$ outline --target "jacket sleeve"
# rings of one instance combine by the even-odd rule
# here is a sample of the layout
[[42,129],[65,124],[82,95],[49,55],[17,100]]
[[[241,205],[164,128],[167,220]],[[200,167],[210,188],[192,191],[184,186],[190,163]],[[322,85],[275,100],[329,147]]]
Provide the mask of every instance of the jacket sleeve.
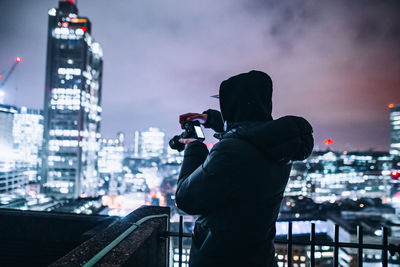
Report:
[[207,110],[203,112],[203,114],[207,114],[207,120],[204,125],[205,128],[210,128],[214,130],[216,132],[223,132],[224,130],[224,124],[222,116],[220,112],[216,110],[210,109]]
[[194,142],[194,144],[186,148],[182,168],[179,176],[176,194],[176,203],[179,208],[189,214],[206,214],[227,204],[231,198],[234,191],[236,190],[234,182],[234,176],[240,175],[240,160],[235,154],[234,148],[223,140],[215,145],[207,157],[205,152],[200,153],[199,143],[206,149],[205,145],[199,142]]

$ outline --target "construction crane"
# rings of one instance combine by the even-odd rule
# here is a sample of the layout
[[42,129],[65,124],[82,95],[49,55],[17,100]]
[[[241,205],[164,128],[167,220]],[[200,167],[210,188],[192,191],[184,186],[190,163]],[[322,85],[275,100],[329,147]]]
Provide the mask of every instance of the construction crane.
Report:
[[[11,75],[15,69],[16,67],[22,60],[20,57],[16,57],[16,59],[14,63],[11,67],[10,69],[5,76],[3,81],[1,81],[0,85],[0,89],[3,88],[6,83],[8,79]],[[1,76],[0,74],[0,78],[2,78]]]

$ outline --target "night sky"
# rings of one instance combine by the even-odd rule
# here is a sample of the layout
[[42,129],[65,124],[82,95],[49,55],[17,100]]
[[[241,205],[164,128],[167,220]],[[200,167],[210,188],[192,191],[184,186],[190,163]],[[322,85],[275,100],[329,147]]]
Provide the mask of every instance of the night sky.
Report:
[[[199,1],[145,0],[80,0],[78,4],[80,16],[86,16],[92,21],[92,35],[101,44],[104,52],[102,133],[104,137],[114,137],[117,131],[125,131],[129,142],[133,142],[133,132],[152,126],[165,130],[169,136],[179,133],[178,115],[187,112],[201,112],[208,108],[218,109],[218,100],[209,97],[218,93],[219,84],[230,76],[255,69],[267,72],[274,81],[274,118],[289,114],[303,116],[313,124],[317,147],[324,149],[322,143],[325,138],[335,139],[332,149],[388,150],[390,142],[389,113],[388,104],[400,102],[400,1],[365,0],[305,1],[215,0]],[[3,76],[18,55],[23,61],[5,87],[6,103],[43,109],[48,10],[59,5],[57,0],[0,0],[0,72]]]

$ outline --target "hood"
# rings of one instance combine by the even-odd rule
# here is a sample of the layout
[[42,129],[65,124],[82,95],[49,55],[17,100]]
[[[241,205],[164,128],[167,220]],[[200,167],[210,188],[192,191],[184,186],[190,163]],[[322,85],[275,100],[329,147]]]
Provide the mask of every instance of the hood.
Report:
[[272,81],[268,74],[264,73],[264,72],[252,70],[252,71],[234,76],[222,82],[220,86],[219,95],[220,106],[223,119],[229,123],[248,121],[267,121],[272,120],[271,111],[272,113]]
[[314,143],[312,126],[303,117],[290,116],[286,116],[275,120],[264,122],[250,122],[236,123],[231,131],[227,132],[223,137],[236,137],[244,140],[253,145],[265,155],[269,159],[276,161],[289,161],[304,160],[311,154]]

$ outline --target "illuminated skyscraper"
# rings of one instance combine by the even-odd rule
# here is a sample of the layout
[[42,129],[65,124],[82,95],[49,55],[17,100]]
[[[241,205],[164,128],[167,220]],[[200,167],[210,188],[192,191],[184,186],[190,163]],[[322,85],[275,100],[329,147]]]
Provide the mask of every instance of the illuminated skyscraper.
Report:
[[91,35],[91,23],[87,18],[78,16],[78,10],[73,0],[59,1],[59,7],[51,9],[49,13],[47,58],[44,110],[43,159],[42,178],[41,187],[44,192],[59,198],[76,198],[82,196],[95,196],[97,192],[98,180],[98,174],[97,159],[100,141],[101,98],[102,58],[102,50],[100,45],[94,41]]
[[389,104],[390,110],[391,131],[391,140],[390,153],[395,156],[400,157],[400,105],[395,105],[391,104],[390,106]]

